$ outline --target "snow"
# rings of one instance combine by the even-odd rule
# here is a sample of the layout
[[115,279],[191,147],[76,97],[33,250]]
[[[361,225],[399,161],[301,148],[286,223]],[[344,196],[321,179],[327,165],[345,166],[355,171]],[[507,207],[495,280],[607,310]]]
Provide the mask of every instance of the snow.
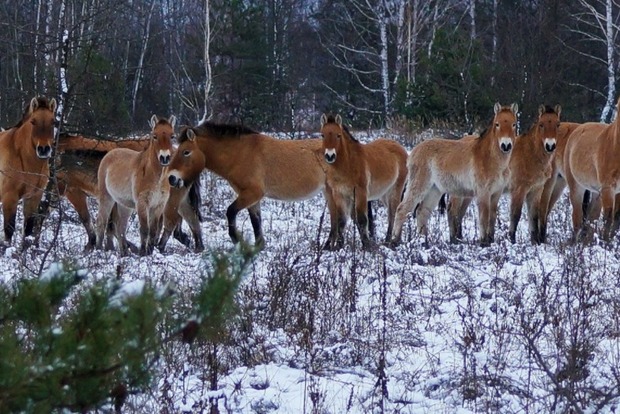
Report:
[[[596,395],[586,390],[613,386],[620,363],[620,260],[616,241],[609,246],[595,238],[590,244],[570,245],[570,208],[565,194],[551,214],[548,245],[530,245],[526,218],[521,219],[515,245],[508,242],[508,196],[502,197],[495,243],[487,248],[478,247],[477,212],[473,205],[466,215],[463,230],[466,240],[462,245],[449,245],[447,218],[436,212],[432,217],[426,242],[415,234],[413,218],[404,225],[402,245],[393,250],[383,246],[364,252],[351,222],[347,227],[345,248],[332,253],[319,250],[330,228],[321,195],[303,202],[289,204],[265,199],[262,204],[263,228],[267,244],[252,265],[238,292],[239,317],[232,319],[229,335],[218,348],[219,370],[215,389],[210,389],[207,359],[211,345],[170,343],[162,353],[157,380],[150,391],[130,397],[124,412],[156,412],[165,404],[172,412],[197,412],[211,402],[227,413],[356,413],[389,412],[418,413],[531,412],[569,411],[570,405],[555,394],[557,385],[545,370],[560,376],[572,348],[586,351],[588,375],[574,384],[575,397],[586,411],[595,411]],[[165,253],[155,252],[151,257],[121,257],[115,252],[82,252],[87,237],[75,213],[65,200],[62,204],[63,225],[57,236],[50,222],[59,218],[57,210],[47,223],[40,247],[20,252],[17,245],[6,249],[0,260],[0,276],[7,283],[44,269],[42,278],[58,273],[61,259],[70,258],[89,273],[86,284],[103,279],[121,281],[117,300],[140,293],[148,280],[161,292],[192,296],[211,252],[232,249],[225,220],[226,209],[235,197],[226,182],[206,172],[203,179],[203,236],[208,251],[204,255],[192,253],[172,239]],[[386,210],[375,205],[378,241],[383,239],[386,229]],[[253,239],[248,212],[241,212],[236,223],[248,241]],[[130,222],[129,240],[139,241],[136,218]],[[610,398],[602,412],[613,412],[619,398]]]

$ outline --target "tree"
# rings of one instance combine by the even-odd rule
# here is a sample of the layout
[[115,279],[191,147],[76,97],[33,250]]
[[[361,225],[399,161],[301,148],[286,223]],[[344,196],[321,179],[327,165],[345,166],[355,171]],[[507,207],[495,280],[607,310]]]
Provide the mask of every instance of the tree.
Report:
[[[255,253],[246,246],[230,254],[217,253],[212,258],[209,271],[198,288],[191,307],[176,302],[172,287],[157,287],[140,280],[127,283],[107,280],[91,283],[85,282],[88,272],[68,262],[53,265],[39,278],[23,277],[13,286],[0,286],[0,409],[3,413],[18,412],[48,412],[65,409],[83,412],[112,404],[119,413],[127,395],[147,389],[156,373],[154,367],[163,343],[177,339],[189,344],[200,336],[216,344],[233,309],[235,291]],[[162,332],[172,332],[164,338]]]

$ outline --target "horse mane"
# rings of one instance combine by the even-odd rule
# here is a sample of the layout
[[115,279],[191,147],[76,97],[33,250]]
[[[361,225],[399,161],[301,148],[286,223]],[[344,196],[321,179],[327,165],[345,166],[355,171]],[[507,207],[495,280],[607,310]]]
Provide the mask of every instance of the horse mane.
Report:
[[[342,124],[341,126],[348,138],[355,142],[359,142],[359,140],[354,137],[348,128],[345,124]],[[334,115],[330,113],[327,117],[326,123],[336,123],[336,119]]]
[[[29,113],[30,105],[30,100],[23,111],[22,117],[19,122],[12,127],[10,128],[18,128],[22,126],[29,118],[31,114]],[[36,97],[37,105],[37,107],[42,108],[40,107],[49,108],[49,103],[50,105],[48,98],[43,96],[38,96],[40,97]]]
[[[210,122],[203,122],[198,125],[191,128],[197,135],[206,135],[218,138],[236,138],[242,135],[260,134],[261,133],[244,125],[232,124],[221,124]],[[187,140],[187,132],[191,127],[183,127],[178,138],[179,143],[183,142]]]
[[[540,115],[545,114],[556,114],[556,112],[554,108],[548,105],[545,105],[544,110]],[[538,118],[532,124],[528,131],[526,135],[532,135],[533,130],[537,127]]]

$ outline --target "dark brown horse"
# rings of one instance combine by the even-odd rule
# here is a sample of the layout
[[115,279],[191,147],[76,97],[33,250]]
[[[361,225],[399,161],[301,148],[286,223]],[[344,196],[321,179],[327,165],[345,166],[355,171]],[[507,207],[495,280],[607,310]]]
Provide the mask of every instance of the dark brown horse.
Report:
[[238,196],[229,206],[226,212],[230,238],[236,244],[240,239],[236,226],[236,218],[239,211],[248,209],[256,243],[259,247],[265,244],[261,224],[260,201],[265,197],[283,201],[298,201],[310,198],[325,189],[325,166],[321,152],[321,139],[295,140],[279,140],[243,126],[218,124],[206,122],[181,133],[180,142],[188,138],[183,136],[193,131],[196,136],[196,141],[205,158],[205,168],[226,179]]
[[368,200],[382,200],[388,211],[388,224],[386,242],[390,241],[396,210],[400,202],[407,175],[407,150],[394,140],[380,139],[364,145],[355,139],[343,124],[340,115],[330,116],[323,115],[321,119],[321,134],[323,142],[324,157],[329,166],[327,170],[328,203],[332,203],[336,215],[335,220],[332,218],[330,235],[325,247],[329,249],[340,249],[344,242],[343,231],[349,217],[354,217],[358,228],[363,246],[367,248],[371,244],[368,228]]
[[32,234],[34,223],[34,217],[42,197],[43,191],[49,179],[49,168],[48,159],[51,155],[54,136],[54,118],[57,105],[55,98],[49,99],[42,97],[32,98],[21,119],[14,127],[0,133],[0,199],[3,209],[5,241],[10,244],[15,228],[17,206],[20,200],[24,200],[23,208],[24,222],[24,237]]

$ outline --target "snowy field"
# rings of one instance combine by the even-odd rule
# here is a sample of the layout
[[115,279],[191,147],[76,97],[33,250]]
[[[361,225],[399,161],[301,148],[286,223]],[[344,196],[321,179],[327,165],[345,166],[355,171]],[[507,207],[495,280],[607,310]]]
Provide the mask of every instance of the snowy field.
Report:
[[[212,403],[223,413],[468,413],[617,412],[620,392],[620,262],[617,240],[610,247],[596,240],[586,245],[570,245],[570,207],[564,195],[550,216],[549,244],[531,246],[524,218],[519,225],[516,245],[508,242],[508,196],[502,196],[495,244],[485,249],[478,246],[476,207],[470,207],[464,222],[465,244],[449,245],[447,218],[435,212],[430,223],[430,235],[427,245],[416,235],[412,218],[405,225],[402,245],[392,250],[380,245],[371,251],[363,251],[353,225],[347,227],[345,249],[335,252],[320,251],[330,226],[322,195],[301,203],[262,202],[263,226],[267,245],[254,262],[238,293],[239,311],[221,345],[171,343],[162,353],[158,379],[146,393],[129,397],[123,412],[208,412]],[[37,275],[56,261],[69,257],[90,271],[90,280],[118,277],[125,281],[149,280],[157,284],[174,282],[181,294],[189,294],[199,280],[206,256],[192,253],[172,239],[165,254],[157,252],[151,257],[121,257],[112,252],[82,253],[87,237],[70,204],[63,202],[61,231],[54,239],[58,211],[47,221],[40,249],[20,253],[11,246],[0,260],[0,273],[6,283],[25,275]],[[224,211],[235,196],[225,181],[205,172],[203,178],[204,241],[209,251],[231,249]],[[378,240],[385,237],[386,210],[374,203]],[[252,242],[250,219],[245,211],[239,214],[238,226]],[[138,244],[137,221],[132,219],[130,239]]]

